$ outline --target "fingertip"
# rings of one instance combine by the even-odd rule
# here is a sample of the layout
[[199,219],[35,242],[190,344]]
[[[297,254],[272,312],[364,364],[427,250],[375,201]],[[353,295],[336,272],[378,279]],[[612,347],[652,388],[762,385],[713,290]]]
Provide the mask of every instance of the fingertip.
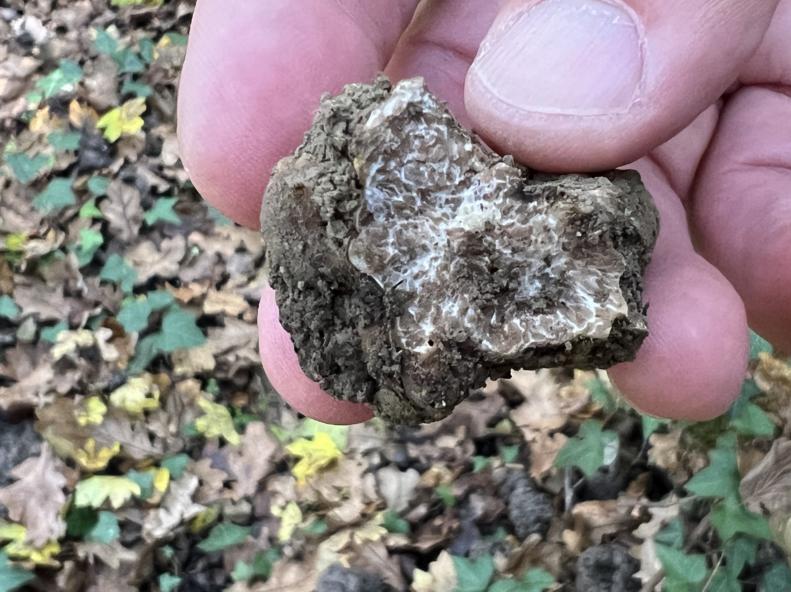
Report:
[[306,376],[300,367],[299,362],[290,337],[280,324],[274,291],[268,285],[263,291],[258,313],[259,336],[259,350],[262,364],[270,383],[289,405],[302,414],[325,423],[341,425],[348,425],[366,421],[374,417],[371,409],[367,405],[338,400],[322,390],[318,384]]
[[716,100],[729,87],[760,42],[774,12],[774,3],[761,0],[719,2],[717,18],[712,18],[710,3],[667,0],[660,2],[593,0],[510,0],[504,6],[484,40],[468,72],[465,87],[465,107],[478,132],[500,150],[539,170],[595,171],[618,166],[638,158],[675,135]]
[[649,267],[646,292],[649,334],[633,362],[620,364],[610,369],[609,373],[617,387],[638,410],[651,415],[693,421],[709,420],[724,413],[738,396],[745,376],[749,347],[748,329],[743,303],[727,280],[714,268],[697,255],[690,254],[687,258],[665,261]]

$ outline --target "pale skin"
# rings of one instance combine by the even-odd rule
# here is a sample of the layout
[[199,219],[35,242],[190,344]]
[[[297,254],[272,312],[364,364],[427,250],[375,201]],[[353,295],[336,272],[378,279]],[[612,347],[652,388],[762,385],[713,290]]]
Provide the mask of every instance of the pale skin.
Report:
[[[272,166],[298,145],[321,95],[356,81],[369,81],[382,69],[393,79],[421,75],[459,118],[497,148],[536,168],[557,171],[592,171],[629,164],[639,169],[661,212],[661,232],[645,281],[650,334],[634,361],[609,370],[614,382],[637,408],[656,415],[696,420],[711,418],[725,411],[738,393],[746,367],[749,325],[785,352],[791,347],[791,0],[519,0],[233,0],[200,0],[197,4],[179,94],[179,131],[182,159],[197,189],[207,200],[240,224],[257,229],[260,203]],[[264,290],[259,312],[261,361],[273,386],[297,411],[329,423],[355,423],[371,417],[368,407],[334,400],[301,372],[290,338],[280,326],[272,290]],[[483,39],[487,48],[473,64]]]

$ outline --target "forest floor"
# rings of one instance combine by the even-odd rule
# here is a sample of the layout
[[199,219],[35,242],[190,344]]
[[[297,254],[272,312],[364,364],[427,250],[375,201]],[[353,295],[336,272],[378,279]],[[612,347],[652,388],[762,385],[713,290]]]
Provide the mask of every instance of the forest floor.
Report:
[[658,421],[629,409],[603,374],[566,371],[523,372],[476,393],[447,420],[417,429],[392,429],[377,421],[350,427],[329,426],[301,417],[281,402],[268,384],[258,362],[256,318],[263,249],[258,233],[235,226],[199,199],[179,161],[175,127],[177,81],[193,6],[184,0],[6,0],[0,4],[0,450],[0,591],[291,591],[538,592],[542,590],[791,591],[791,367],[756,335],[742,395],[725,417],[702,424]]

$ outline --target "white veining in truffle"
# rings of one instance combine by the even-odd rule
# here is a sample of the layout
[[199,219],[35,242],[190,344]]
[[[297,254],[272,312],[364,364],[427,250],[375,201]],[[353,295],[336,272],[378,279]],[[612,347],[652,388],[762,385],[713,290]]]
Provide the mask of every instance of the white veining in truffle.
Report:
[[[418,77],[397,83],[388,99],[373,109],[364,125],[355,130],[352,140],[355,170],[363,185],[363,201],[357,216],[357,236],[350,241],[348,255],[352,264],[387,290],[397,290],[407,297],[405,313],[397,319],[395,329],[404,348],[427,356],[443,341],[468,342],[481,350],[499,356],[518,355],[527,348],[561,345],[577,337],[607,338],[615,320],[628,314],[628,304],[618,284],[626,267],[622,255],[601,235],[582,236],[583,229],[589,229],[585,217],[612,212],[618,188],[588,177],[569,175],[565,185],[576,193],[589,186],[582,201],[538,199],[540,184],[525,184],[522,170],[470,140],[426,89]],[[473,277],[492,277],[488,290],[496,291],[498,302],[509,304],[491,309],[481,308]],[[584,245],[585,252],[569,252]]]

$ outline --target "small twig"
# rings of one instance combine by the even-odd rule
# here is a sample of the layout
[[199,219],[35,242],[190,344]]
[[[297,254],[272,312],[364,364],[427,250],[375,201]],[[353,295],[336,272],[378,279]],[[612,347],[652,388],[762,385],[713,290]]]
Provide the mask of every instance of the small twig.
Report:
[[659,585],[664,578],[664,570],[660,568],[643,586],[640,592],[654,592],[655,588]]
[[564,512],[568,512],[573,505],[575,496],[574,487],[572,483],[572,473],[570,467],[566,467],[564,473]]
[[721,565],[724,558],[724,553],[721,553],[719,558],[717,562],[707,580],[701,592],[706,592],[708,589],[715,575],[719,569]]

